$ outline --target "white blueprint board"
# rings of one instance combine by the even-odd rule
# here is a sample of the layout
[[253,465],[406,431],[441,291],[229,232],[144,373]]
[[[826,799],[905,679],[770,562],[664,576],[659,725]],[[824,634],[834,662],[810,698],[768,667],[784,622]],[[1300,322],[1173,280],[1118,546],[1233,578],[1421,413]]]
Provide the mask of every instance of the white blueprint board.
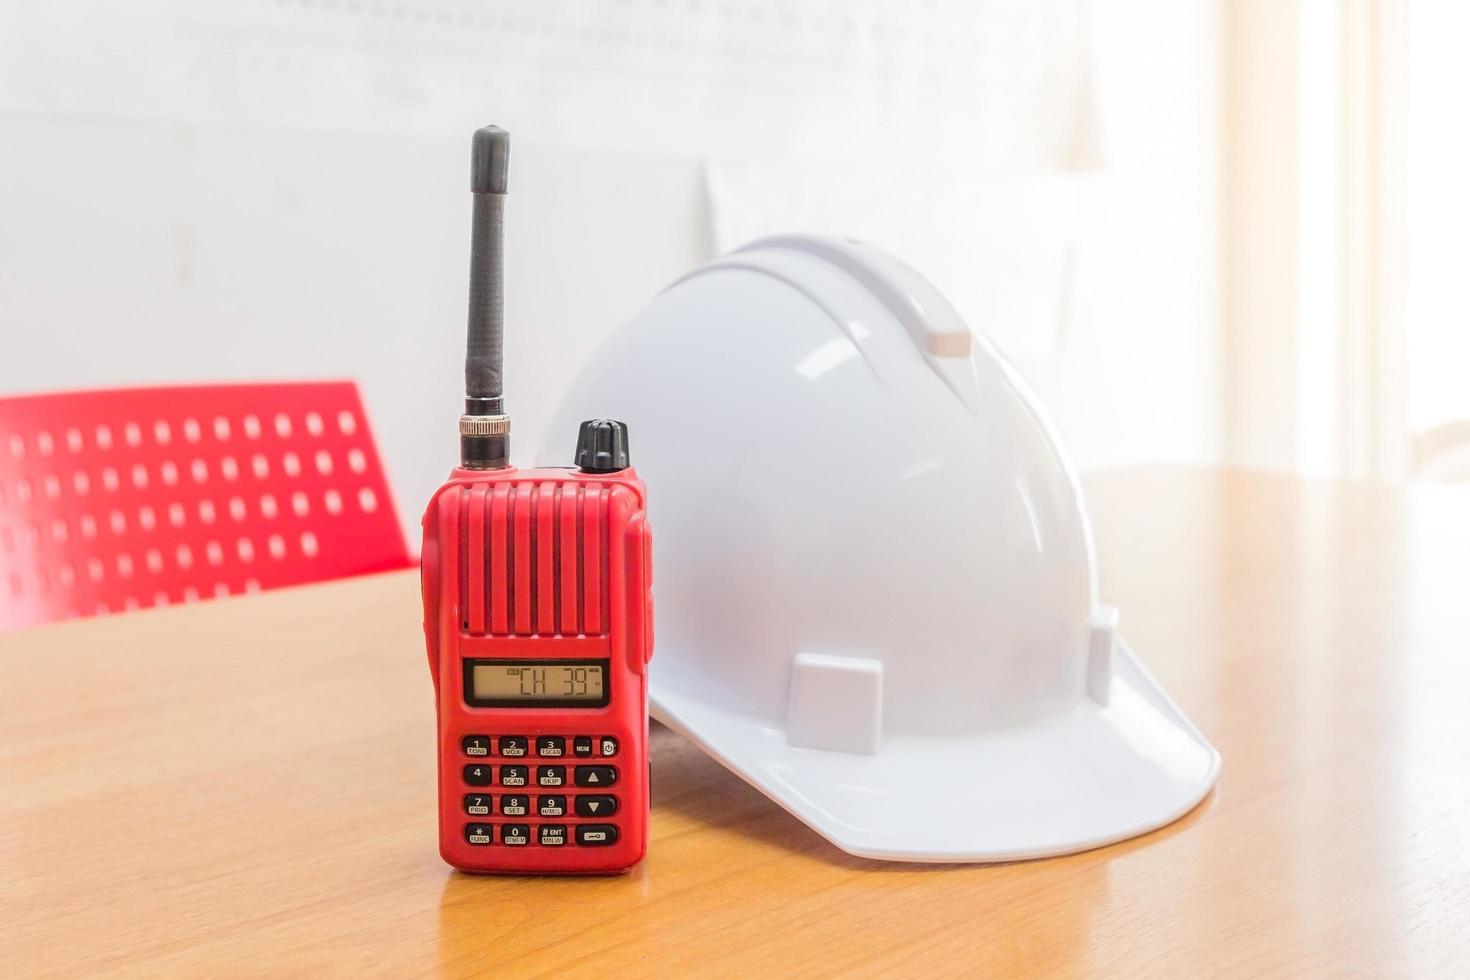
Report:
[[186,121],[437,135],[489,117],[541,143],[783,163],[803,159],[882,161],[957,174],[1037,172],[1071,168],[1090,156],[1091,107],[1082,0],[929,0],[916,4],[870,0],[512,0],[496,3],[465,0],[143,0],[9,0],[0,4],[0,109],[127,115]]
[[563,386],[586,355],[663,284],[719,251],[770,231],[821,231],[872,237],[936,280],[968,318],[1014,352],[1047,351],[1065,303],[1079,171],[1096,165],[1090,38],[1084,0],[879,2],[655,0],[508,2],[337,0],[0,0],[0,333],[7,342],[0,392],[188,380],[351,375],[362,380],[409,527],[455,451],[451,428],[462,339],[465,220],[461,151],[471,127],[498,121],[516,134],[508,287],[510,378],[522,451],[533,452]]
[[1083,0],[936,0],[902,4],[872,0],[514,0],[499,3],[444,0],[149,0],[124,4],[96,0],[0,1],[0,110],[387,135],[444,136],[493,119],[535,145],[691,158],[705,162],[714,252],[762,235],[790,231],[842,234],[877,240],[938,281],[967,319],[1013,353],[1048,353],[1056,347],[1076,256],[1075,187],[1056,176],[1094,166],[1098,158]]

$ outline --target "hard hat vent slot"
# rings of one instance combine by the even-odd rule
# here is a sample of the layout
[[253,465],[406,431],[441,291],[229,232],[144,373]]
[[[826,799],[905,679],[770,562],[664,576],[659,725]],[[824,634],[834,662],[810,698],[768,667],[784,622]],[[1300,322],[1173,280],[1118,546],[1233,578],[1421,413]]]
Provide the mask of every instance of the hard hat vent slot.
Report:
[[793,662],[788,703],[787,742],[794,747],[874,755],[879,751],[882,725],[882,689],[883,665],[879,660],[799,652]]

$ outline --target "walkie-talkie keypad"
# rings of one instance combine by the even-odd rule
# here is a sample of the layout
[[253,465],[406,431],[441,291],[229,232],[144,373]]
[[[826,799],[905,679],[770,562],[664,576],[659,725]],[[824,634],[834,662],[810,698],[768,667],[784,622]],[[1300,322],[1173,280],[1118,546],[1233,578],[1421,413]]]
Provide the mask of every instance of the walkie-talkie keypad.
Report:
[[[463,812],[468,818],[481,820],[464,824],[464,840],[473,846],[606,847],[619,841],[620,828],[613,820],[620,809],[620,801],[614,790],[619,780],[619,768],[609,761],[620,753],[619,738],[608,735],[500,735],[475,733],[463,736],[459,743],[463,754],[478,760],[463,766],[463,781],[468,791],[463,796]],[[535,764],[535,759],[558,759],[571,756],[579,760],[596,760],[596,764]],[[487,821],[502,819],[542,819],[565,820],[570,817],[571,823],[492,823]],[[564,787],[576,791],[533,795],[525,790]],[[499,793],[500,788],[521,791]],[[492,787],[487,793],[476,787]]]

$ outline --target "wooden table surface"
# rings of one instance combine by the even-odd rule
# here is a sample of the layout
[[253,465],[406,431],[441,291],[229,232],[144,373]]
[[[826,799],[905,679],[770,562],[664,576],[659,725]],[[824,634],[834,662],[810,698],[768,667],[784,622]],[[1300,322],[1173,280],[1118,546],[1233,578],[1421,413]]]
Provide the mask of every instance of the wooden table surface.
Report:
[[489,878],[453,874],[436,856],[432,702],[413,574],[396,574],[39,629],[0,637],[0,974],[267,975],[721,975],[1005,973],[1168,975],[1317,974],[1470,975],[1470,492],[1295,480],[1288,477],[1181,469],[1119,472],[1088,479],[1104,599],[1121,607],[1123,632],[1169,692],[1224,755],[1220,787],[1184,820],[1140,839],[1066,858],[992,866],[930,867],[876,863],[846,856],[667,730],[655,728],[653,836],[648,859],[630,875],[611,879]]

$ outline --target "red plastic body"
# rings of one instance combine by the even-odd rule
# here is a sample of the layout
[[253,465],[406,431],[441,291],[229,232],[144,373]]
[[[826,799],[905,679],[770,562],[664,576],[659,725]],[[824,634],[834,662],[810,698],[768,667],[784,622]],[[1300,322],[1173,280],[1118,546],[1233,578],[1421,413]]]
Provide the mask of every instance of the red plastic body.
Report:
[[[423,518],[422,580],[427,651],[437,702],[440,852],[446,862],[464,871],[514,873],[617,873],[636,865],[646,850],[649,805],[646,666],[652,654],[651,539],[645,516],[645,488],[632,469],[612,474],[585,474],[569,469],[456,471],[432,499]],[[466,659],[607,660],[608,703],[599,707],[475,707],[466,702],[463,665]],[[618,807],[613,818],[593,820],[575,815],[576,798],[585,794],[615,795]],[[618,776],[611,789],[573,786],[573,772],[577,765],[614,765]],[[575,758],[570,749],[576,736],[615,737],[619,746],[613,757]],[[576,842],[577,825],[609,822],[618,829],[615,844],[583,847]],[[536,773],[544,765],[565,765],[567,785],[547,789],[536,784]],[[538,817],[535,804],[542,795],[566,796],[566,814],[555,818]],[[539,736],[565,737],[567,756],[547,760],[536,755]],[[523,788],[498,785],[504,765],[525,765],[532,776]],[[494,784],[475,787],[464,782],[465,765],[486,764],[494,771]],[[504,816],[500,804],[506,795],[529,795],[532,806],[527,816]],[[510,759],[500,754],[499,735],[526,736],[529,752]],[[489,755],[476,758],[463,752],[463,737],[487,735],[494,741]],[[565,826],[568,840],[560,846],[542,846],[538,830],[543,824]],[[530,826],[530,843],[513,847],[502,842],[502,828],[517,824]],[[496,832],[490,845],[470,844],[465,833],[470,824],[491,824]],[[490,796],[495,804],[488,815],[467,814],[466,795]]]
[[357,387],[349,381],[112,389],[0,398],[0,630],[409,567],[411,561]]

